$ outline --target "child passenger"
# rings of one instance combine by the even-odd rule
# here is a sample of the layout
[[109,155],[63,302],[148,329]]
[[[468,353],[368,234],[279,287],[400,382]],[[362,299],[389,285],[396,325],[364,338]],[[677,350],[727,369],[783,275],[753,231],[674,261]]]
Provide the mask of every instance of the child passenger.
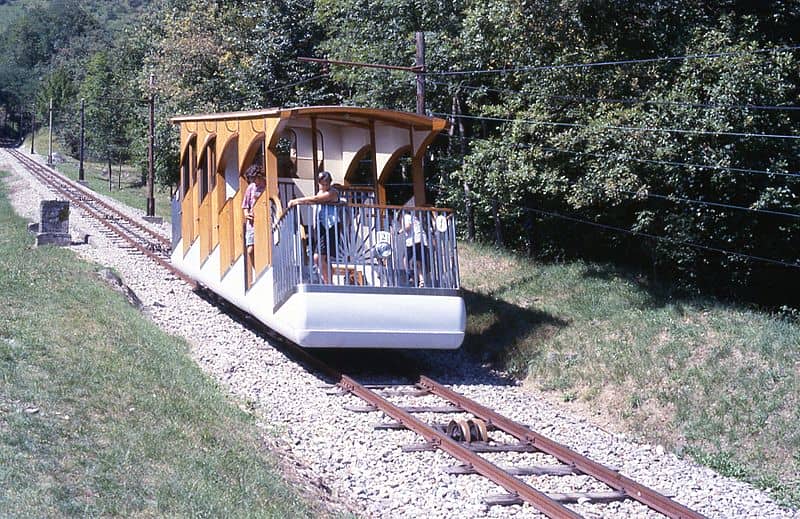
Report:
[[[252,269],[254,264],[254,239],[255,235],[254,224],[254,212],[255,202],[265,189],[266,185],[266,180],[263,168],[258,164],[252,164],[245,172],[245,176],[249,184],[246,189],[243,200],[242,206],[246,223],[245,228],[245,242],[247,253],[249,269]],[[249,273],[252,271],[248,270],[248,279],[250,279]]]

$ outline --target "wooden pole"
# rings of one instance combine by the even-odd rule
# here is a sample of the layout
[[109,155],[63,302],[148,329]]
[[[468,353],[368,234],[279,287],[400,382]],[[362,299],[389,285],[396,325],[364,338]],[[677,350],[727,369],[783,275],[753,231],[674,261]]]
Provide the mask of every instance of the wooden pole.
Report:
[[[416,60],[415,65],[416,71],[416,113],[420,115],[425,115],[425,83],[424,79],[425,65],[425,43],[424,32],[416,31]],[[426,204],[425,176],[424,172],[425,166],[425,159],[424,154],[417,158],[412,146],[412,166],[413,192],[416,206],[422,206]],[[413,136],[413,128],[411,131]]]
[[81,183],[85,183],[84,155],[85,123],[85,99],[81,98],[80,117],[80,130],[79,165],[79,172],[78,181]]
[[425,43],[424,32],[418,31],[416,34],[416,58],[415,69],[417,70],[416,75],[416,110],[417,114],[424,115],[425,111],[425,83],[424,79],[425,65]]
[[150,217],[155,216],[154,185],[154,96],[154,74],[150,74],[149,83],[150,88],[149,105],[149,132],[148,155],[147,190],[147,208],[146,215]]
[[30,150],[31,156],[35,152],[34,148],[35,132],[36,131],[35,124],[35,104],[34,104],[31,109],[31,146]]
[[53,100],[54,99],[50,98],[49,107],[49,126],[48,155],[47,164],[51,167],[53,163],[52,150],[52,137],[53,115]]

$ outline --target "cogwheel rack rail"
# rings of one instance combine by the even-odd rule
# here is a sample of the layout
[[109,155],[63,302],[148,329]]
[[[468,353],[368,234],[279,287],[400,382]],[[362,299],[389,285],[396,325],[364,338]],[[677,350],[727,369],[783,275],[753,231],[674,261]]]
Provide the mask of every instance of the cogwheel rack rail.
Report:
[[[394,429],[410,429],[423,438],[426,442],[404,450],[423,450],[440,449],[460,461],[461,465],[446,469],[451,474],[480,474],[505,489],[509,493],[485,498],[486,503],[492,505],[507,505],[529,503],[549,518],[578,518],[583,517],[565,506],[565,502],[603,502],[632,499],[668,517],[678,519],[698,519],[704,516],[647,487],[548,438],[452,390],[425,376],[419,376],[414,385],[417,389],[410,393],[416,396],[435,395],[449,404],[438,408],[422,407],[412,408],[395,405],[379,393],[384,387],[370,388],[345,375],[256,321],[248,320],[250,326],[279,341],[298,360],[320,372],[344,391],[351,393],[366,402],[368,406],[355,411],[380,411],[396,421],[377,428]],[[5,148],[40,181],[75,204],[125,242],[124,248],[137,250],[195,288],[197,284],[173,268],[168,261],[170,240],[151,230],[97,198],[91,191],[14,149]],[[611,492],[548,494],[537,490],[517,476],[527,474],[569,475],[574,474],[590,476],[611,488]],[[541,452],[554,457],[561,463],[561,467],[514,469],[501,468],[480,456],[479,452],[499,452],[503,451]],[[463,439],[469,439],[472,420],[460,420],[462,435],[453,435],[453,428],[427,424],[413,415],[418,412],[468,413],[477,418],[474,433],[484,441],[472,443]],[[502,431],[517,439],[519,443],[494,445],[488,442],[488,430]],[[244,318],[243,312],[230,308]]]

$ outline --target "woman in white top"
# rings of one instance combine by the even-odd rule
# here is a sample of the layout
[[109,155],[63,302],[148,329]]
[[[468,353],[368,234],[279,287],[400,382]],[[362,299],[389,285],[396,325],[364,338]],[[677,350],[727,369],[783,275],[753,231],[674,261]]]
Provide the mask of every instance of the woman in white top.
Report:
[[[418,281],[418,287],[425,287],[424,279],[423,262],[427,256],[427,238],[424,234],[420,220],[411,212],[405,212],[403,215],[403,224],[400,233],[405,233],[406,255],[408,268],[411,269],[414,263]],[[414,281],[413,273],[409,273],[409,281],[412,285]]]

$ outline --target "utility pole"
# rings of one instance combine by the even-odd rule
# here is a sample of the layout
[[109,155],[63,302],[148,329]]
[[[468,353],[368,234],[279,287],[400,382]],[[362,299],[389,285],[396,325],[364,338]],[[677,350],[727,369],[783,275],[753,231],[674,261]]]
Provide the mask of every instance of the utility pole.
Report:
[[81,98],[80,117],[80,138],[79,161],[79,172],[78,182],[82,184],[86,184],[85,178],[84,161],[84,147],[85,125],[85,99]]
[[[416,57],[415,68],[417,68],[416,77],[416,110],[418,115],[425,115],[425,82],[424,78],[425,66],[425,45],[424,32],[418,31],[416,34]],[[413,186],[415,204],[421,206],[426,203],[425,177],[424,173],[425,163],[425,159],[424,154],[412,162],[412,174],[414,178]]]
[[[302,57],[296,58],[300,61],[307,62],[320,63],[326,65],[333,64],[374,68],[412,72],[416,74],[416,114],[425,115],[425,84],[424,80],[425,68],[425,40],[423,31],[416,31],[416,44],[415,65],[411,67],[396,66],[380,64],[333,60],[316,58]],[[415,204],[419,206],[424,205],[425,201],[424,174],[424,156],[414,160],[412,165],[414,182],[414,194]],[[373,154],[373,164],[375,159]]]
[[35,123],[35,104],[33,104],[31,110],[31,143],[30,154],[33,155],[34,153],[34,148],[35,130],[36,132]]
[[155,129],[154,114],[155,96],[154,83],[155,79],[154,74],[150,74],[149,81],[149,87],[150,91],[149,100],[149,131],[148,142],[148,168],[146,184],[147,184],[147,194],[146,213],[145,220],[155,223],[161,223],[163,219],[155,216],[154,183],[154,133]]
[[416,57],[415,68],[417,69],[416,76],[416,108],[417,114],[424,115],[425,113],[425,83],[424,79],[425,67],[425,43],[424,32],[418,31],[416,34]]
[[147,184],[147,216],[154,216],[155,212],[153,190],[154,162],[154,95],[153,91],[154,83],[154,74],[150,74],[149,81],[150,94],[149,97],[149,123],[148,146],[148,161]]
[[52,136],[53,114],[53,100],[51,96],[49,104],[49,134],[48,149],[48,153],[47,166],[53,166],[52,147]]

